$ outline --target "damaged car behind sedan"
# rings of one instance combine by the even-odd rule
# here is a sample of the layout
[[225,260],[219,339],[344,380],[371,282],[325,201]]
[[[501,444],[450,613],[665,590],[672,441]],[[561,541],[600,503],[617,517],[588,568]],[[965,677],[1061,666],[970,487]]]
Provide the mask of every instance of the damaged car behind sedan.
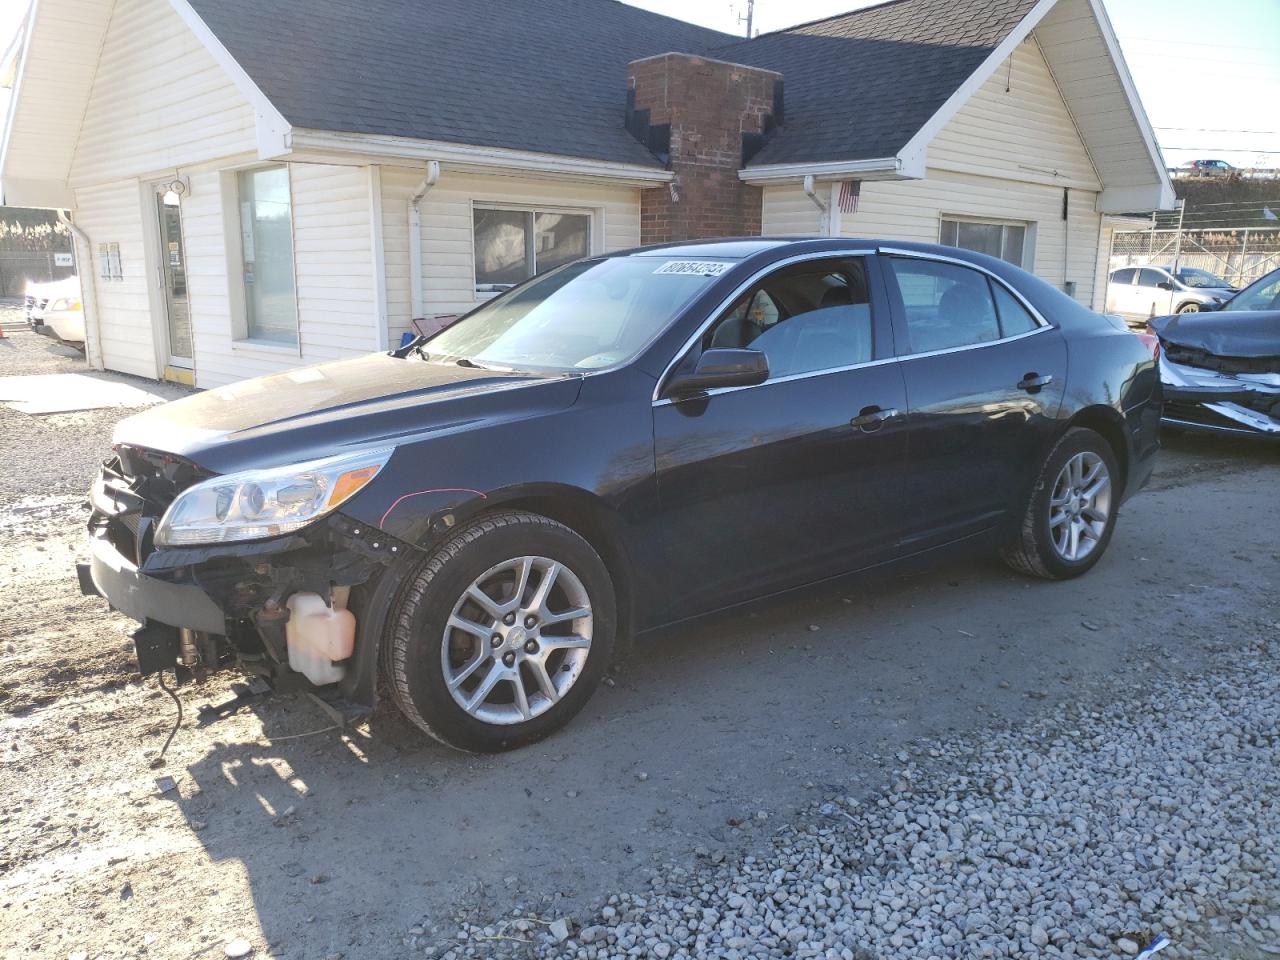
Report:
[[1149,329],[1161,340],[1160,366],[1166,404],[1164,421],[1169,427],[1196,432],[1253,437],[1280,441],[1280,270],[1273,271],[1248,286],[1217,311],[1161,317],[1149,321]]
[[237,666],[280,689],[311,692],[347,715],[372,710],[379,681],[414,725],[452,746],[488,752],[532,742],[567,722],[601,682],[619,639],[837,576],[949,548],[999,550],[1017,571],[1057,580],[1085,574],[1106,551],[1121,503],[1149,478],[1158,444],[1160,393],[1153,343],[1090,311],[1050,285],[999,259],[939,246],[870,241],[753,239],[647,248],[569,263],[499,295],[449,326],[394,350],[218,387],[123,420],[92,491],[91,562],[80,567],[81,586],[143,624],[134,639],[141,671],[189,676]]

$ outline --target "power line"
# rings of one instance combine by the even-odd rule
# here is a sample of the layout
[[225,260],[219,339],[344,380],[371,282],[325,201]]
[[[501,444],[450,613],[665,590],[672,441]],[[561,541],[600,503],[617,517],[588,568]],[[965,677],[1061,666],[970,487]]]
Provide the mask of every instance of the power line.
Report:
[[1280,205],[1280,198],[1275,199],[1254,201],[1224,201],[1208,203],[1196,203],[1193,209],[1199,209],[1207,207],[1230,206],[1238,205],[1243,209],[1254,207],[1268,206],[1272,204]]
[[1131,41],[1137,41],[1151,43],[1185,45],[1209,48],[1253,50],[1264,52],[1271,52],[1273,48],[1265,45],[1257,45],[1222,43],[1200,40],[1178,39],[1162,37],[1148,37],[1133,35],[1126,35],[1120,38],[1121,44]]
[[1220,144],[1209,146],[1183,146],[1167,145],[1162,143],[1161,147],[1165,150],[1178,150],[1202,152],[1223,152],[1265,154],[1280,153],[1280,145],[1269,147],[1245,146],[1236,146]]
[[1280,136],[1280,131],[1272,130],[1246,130],[1227,128],[1203,128],[1181,127],[1155,126],[1154,129],[1184,132],[1232,133],[1251,135],[1275,135]]

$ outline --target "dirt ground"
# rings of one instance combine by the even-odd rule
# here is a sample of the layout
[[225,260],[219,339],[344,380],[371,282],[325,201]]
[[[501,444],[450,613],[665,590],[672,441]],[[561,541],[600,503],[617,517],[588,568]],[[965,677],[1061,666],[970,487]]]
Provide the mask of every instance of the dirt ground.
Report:
[[[1280,448],[1172,436],[1152,485],[1125,508],[1109,553],[1088,577],[1062,584],[1028,582],[991,560],[957,560],[924,571],[822,589],[656,639],[625,661],[568,730],[535,747],[498,757],[463,757],[421,737],[384,704],[369,723],[342,732],[306,697],[267,699],[209,723],[197,710],[232,697],[234,677],[180,690],[186,715],[162,770],[148,766],[175,720],[172,700],[133,674],[129,621],[79,593],[72,566],[84,556],[85,491],[120,411],[34,417],[0,406],[0,951],[14,958],[222,956],[224,942],[242,936],[260,956],[376,958],[408,956],[425,928],[524,909],[546,918],[571,916],[617,891],[642,889],[655,864],[692,857],[698,847],[737,856],[760,846],[777,826],[826,789],[857,795],[882,788],[901,752],[921,738],[1027,721],[1060,701],[1137,700],[1166,673],[1215,670],[1238,647],[1280,627],[1275,587],[1280,581]],[[29,333],[0,340],[0,376],[80,370],[78,354]]]

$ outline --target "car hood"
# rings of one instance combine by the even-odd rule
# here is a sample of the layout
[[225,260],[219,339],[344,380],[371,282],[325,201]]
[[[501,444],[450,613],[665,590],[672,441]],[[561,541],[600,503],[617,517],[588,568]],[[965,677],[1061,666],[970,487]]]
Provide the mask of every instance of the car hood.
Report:
[[112,442],[179,455],[215,473],[295,462],[370,447],[397,445],[443,431],[458,429],[497,419],[516,419],[574,404],[583,378],[573,375],[506,372],[427,362],[413,356],[403,359],[384,354],[374,354],[237,382],[146,410],[119,423]]
[[1217,311],[1215,312],[1180,314],[1152,319],[1149,323],[1163,341],[1189,349],[1203,351],[1217,356],[1251,358],[1280,356],[1280,311]]

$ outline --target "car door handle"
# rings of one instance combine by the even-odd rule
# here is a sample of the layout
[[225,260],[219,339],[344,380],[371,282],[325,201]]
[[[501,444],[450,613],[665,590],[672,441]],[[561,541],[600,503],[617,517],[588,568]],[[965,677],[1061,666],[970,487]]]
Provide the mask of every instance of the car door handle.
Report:
[[859,414],[850,421],[851,426],[858,428],[864,432],[869,433],[878,430],[884,422],[898,415],[898,411],[893,408],[881,408],[877,406],[870,406],[862,409]]
[[1041,376],[1034,372],[1030,372],[1025,374],[1023,379],[1017,383],[1017,388],[1032,393],[1037,392],[1043,387],[1053,383],[1053,375],[1045,375]]

